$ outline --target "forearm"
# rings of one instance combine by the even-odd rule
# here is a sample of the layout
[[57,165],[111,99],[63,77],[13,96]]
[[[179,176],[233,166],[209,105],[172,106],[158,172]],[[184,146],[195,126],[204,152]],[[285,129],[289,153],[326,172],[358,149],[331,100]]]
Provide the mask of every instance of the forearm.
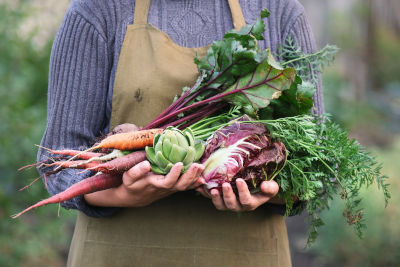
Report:
[[89,194],[84,195],[84,199],[89,205],[99,207],[123,207],[123,201],[121,200],[119,191],[122,189],[118,188],[112,188],[105,190],[96,192]]
[[[106,102],[108,90],[108,79],[107,75],[109,67],[106,43],[93,26],[73,10],[69,10],[63,22],[55,39],[51,55],[50,64],[48,95],[47,123],[46,130],[42,139],[41,146],[53,149],[76,149],[80,150],[87,147],[94,142],[95,138],[103,134],[107,125]],[[58,173],[47,177],[48,191],[52,195],[62,192],[73,184],[78,182],[88,177],[91,173],[81,174],[74,170],[63,170]],[[60,204],[66,208],[77,209],[92,217],[101,217],[111,215],[117,209],[94,207],[85,202],[84,197],[78,197]],[[38,161],[56,157],[43,149],[38,150]],[[42,175],[50,169],[39,168],[39,172]]]

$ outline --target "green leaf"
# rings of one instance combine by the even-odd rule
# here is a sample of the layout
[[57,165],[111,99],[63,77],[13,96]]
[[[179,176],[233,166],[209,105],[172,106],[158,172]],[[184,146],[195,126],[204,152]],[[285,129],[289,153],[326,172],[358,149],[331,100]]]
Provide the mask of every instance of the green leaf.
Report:
[[268,9],[264,8],[263,8],[260,13],[261,18],[266,18],[270,16],[270,13]]
[[155,151],[153,147],[146,146],[145,149],[147,159],[149,160],[152,165],[155,164],[156,164]]
[[280,97],[283,91],[289,89],[296,80],[296,74],[293,68],[282,69],[274,60],[264,60],[264,62],[258,65],[255,71],[246,75],[243,77],[237,80],[237,82],[226,90],[225,93],[231,92],[235,92],[237,93],[226,96],[225,100],[231,104],[243,107],[246,113],[254,116],[258,110],[267,107],[270,103],[272,99],[276,99]]
[[183,148],[178,146],[179,145],[173,144],[172,147],[170,154],[168,155],[168,159],[173,163],[182,162],[185,157],[186,157],[187,152],[188,151]]
[[[281,97],[277,99],[272,100],[270,105],[268,109],[273,118],[277,118],[294,116],[306,114],[309,114],[313,105],[313,96],[316,90],[315,86],[311,82],[303,81],[303,83],[298,75],[295,81],[289,90],[284,91]],[[261,112],[265,115],[267,114],[265,110]],[[262,117],[263,119],[266,117]]]
[[258,40],[264,40],[263,33],[264,33],[265,25],[262,19],[263,18],[258,18],[255,23],[251,31],[251,34]]
[[263,9],[260,14],[260,18],[255,21],[254,24],[248,24],[244,26],[238,31],[234,29],[226,33],[222,40],[214,42],[208,50],[206,55],[202,58],[196,57],[195,62],[198,68],[199,72],[203,74],[202,84],[207,83],[207,87],[211,89],[215,89],[221,86],[226,88],[235,82],[236,79],[255,70],[257,64],[262,62],[265,58],[265,52],[261,51],[254,39],[263,40],[262,34],[265,32],[265,25],[262,19],[269,16],[268,10]]

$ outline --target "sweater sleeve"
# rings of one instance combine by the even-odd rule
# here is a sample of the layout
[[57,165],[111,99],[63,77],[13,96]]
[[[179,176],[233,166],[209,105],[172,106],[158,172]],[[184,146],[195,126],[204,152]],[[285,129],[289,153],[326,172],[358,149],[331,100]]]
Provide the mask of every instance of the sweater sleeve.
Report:
[[[51,53],[48,90],[47,125],[40,146],[55,149],[84,149],[93,144],[96,137],[103,134],[108,126],[106,112],[106,106],[108,90],[108,83],[110,72],[110,62],[108,50],[104,37],[100,35],[94,26],[80,14],[69,8],[54,41]],[[46,178],[49,193],[53,195],[63,191],[72,185],[89,176],[91,174],[80,175],[74,170],[63,170],[55,175],[50,175]],[[85,202],[83,197],[78,197],[60,204],[65,208],[77,209],[92,217],[102,217],[110,215],[115,212],[118,208],[107,208],[90,206]],[[39,149],[37,157],[38,161],[55,157],[43,149]],[[40,175],[50,170],[39,168]]]
[[[305,54],[310,54],[316,52],[317,48],[314,36],[312,30],[305,13],[303,11],[297,18],[292,25],[288,28],[284,36],[283,42],[285,42],[290,35],[294,42]],[[314,96],[314,106],[312,109],[312,113],[316,115],[321,115],[324,111],[324,107],[322,86],[321,73],[317,73],[318,79],[317,85],[316,92]]]

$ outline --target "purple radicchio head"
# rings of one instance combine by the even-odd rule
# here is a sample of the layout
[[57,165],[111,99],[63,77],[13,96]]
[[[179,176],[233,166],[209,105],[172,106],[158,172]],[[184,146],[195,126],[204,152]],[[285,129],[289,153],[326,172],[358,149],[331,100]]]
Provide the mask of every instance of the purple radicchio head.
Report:
[[286,150],[284,144],[276,140],[272,140],[263,124],[259,123],[241,123],[241,121],[248,121],[253,120],[247,115],[235,120],[229,125],[224,127],[217,131],[208,139],[206,148],[201,161],[205,166],[203,173],[206,182],[205,186],[209,190],[216,188],[221,191],[222,184],[228,181],[236,191],[235,179],[240,178],[245,180],[251,191],[256,191],[262,181],[272,179],[283,167],[286,160]]

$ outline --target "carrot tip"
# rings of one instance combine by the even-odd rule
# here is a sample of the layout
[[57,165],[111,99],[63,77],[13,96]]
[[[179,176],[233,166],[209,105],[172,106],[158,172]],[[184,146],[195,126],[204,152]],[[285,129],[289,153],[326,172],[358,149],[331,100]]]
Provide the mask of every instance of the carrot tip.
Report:
[[35,179],[29,184],[23,187],[18,190],[20,192],[28,188],[35,182],[41,178],[40,175],[39,177]]

